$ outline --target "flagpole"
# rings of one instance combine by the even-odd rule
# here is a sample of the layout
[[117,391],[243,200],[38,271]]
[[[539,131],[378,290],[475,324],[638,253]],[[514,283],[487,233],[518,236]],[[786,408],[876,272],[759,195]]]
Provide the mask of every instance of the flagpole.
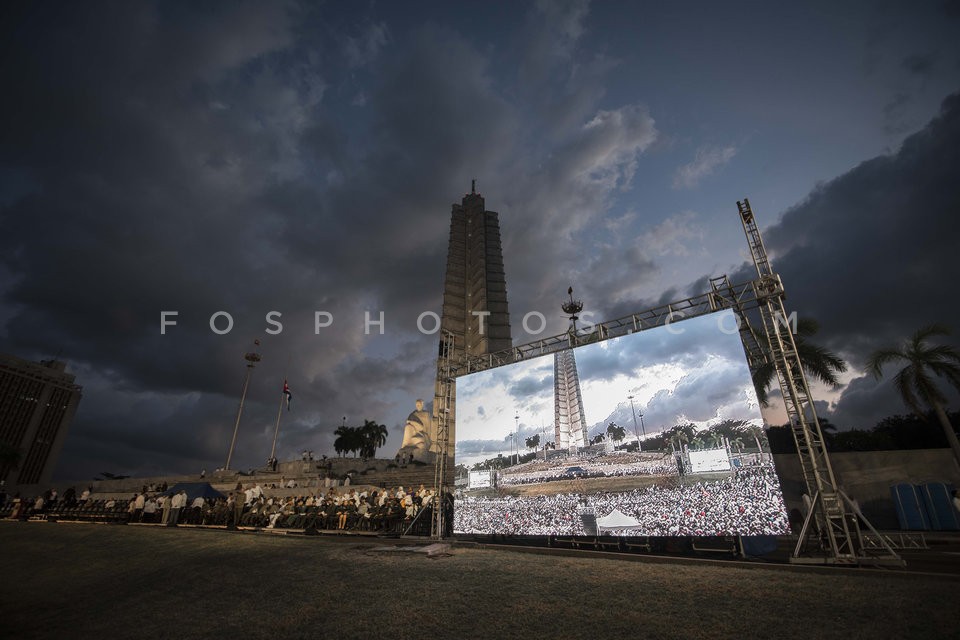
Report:
[[[256,351],[245,354],[244,358],[247,362],[247,369],[236,420],[232,438],[224,470],[229,470],[235,446],[236,441],[245,398],[247,391],[252,370],[257,362],[261,360],[260,356]],[[261,344],[258,338],[254,343],[257,347]]]
[[270,457],[269,459],[271,464],[275,458],[275,454],[282,412],[283,404],[286,397],[285,391],[282,391],[276,421],[276,425]]

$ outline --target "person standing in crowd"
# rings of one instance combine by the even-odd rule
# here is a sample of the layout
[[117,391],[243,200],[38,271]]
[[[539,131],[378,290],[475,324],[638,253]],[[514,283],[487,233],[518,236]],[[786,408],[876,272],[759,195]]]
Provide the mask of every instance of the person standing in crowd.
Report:
[[229,492],[226,502],[226,525],[228,530],[236,529],[235,514],[235,497],[233,492]]
[[193,523],[200,524],[203,522],[203,509],[205,502],[204,498],[198,495],[191,505],[191,515]]
[[234,507],[234,527],[239,525],[244,512],[245,502],[245,494],[241,492],[237,492]]
[[177,526],[182,511],[186,504],[186,495],[185,491],[181,491],[171,497],[171,510],[169,526]]
[[145,505],[145,497],[144,493],[139,493],[135,498],[134,502],[134,506],[133,517],[132,521],[138,522],[142,521],[142,518]]
[[145,500],[141,519],[145,522],[154,522],[157,509],[157,501],[152,497]]
[[171,506],[172,496],[159,496],[159,505],[162,510],[161,523],[164,525],[168,525],[170,520]]

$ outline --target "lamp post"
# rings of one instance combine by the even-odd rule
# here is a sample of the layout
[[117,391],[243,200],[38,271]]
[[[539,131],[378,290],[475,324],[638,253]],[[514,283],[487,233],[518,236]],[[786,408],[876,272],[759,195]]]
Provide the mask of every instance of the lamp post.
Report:
[[[247,368],[243,388],[232,438],[224,470],[229,470],[234,450],[244,403],[252,371],[256,363],[262,359],[256,351],[244,354],[244,358],[247,362]],[[256,338],[253,343],[258,347],[261,342]]]
[[517,456],[515,464],[519,464],[519,445],[518,440],[520,436],[519,427],[519,415],[515,415],[516,432],[515,443],[515,447],[517,452]]
[[541,441],[542,447],[543,445],[544,461],[548,460],[547,459],[546,447],[545,432],[545,424],[542,418],[541,421],[541,429],[540,433]]
[[562,309],[569,317],[571,327],[569,331],[569,340],[571,347],[577,346],[577,332],[576,321],[580,318],[576,315],[581,312],[583,308],[583,303],[579,300],[575,300],[572,295],[573,289],[571,285],[568,289],[569,300],[561,305]]
[[[632,411],[635,430],[635,434],[637,438],[638,444],[638,453],[642,448],[638,429],[637,420],[637,414],[633,400],[634,400],[634,396],[629,394],[628,398],[631,404]],[[644,434],[645,437],[645,431]]]

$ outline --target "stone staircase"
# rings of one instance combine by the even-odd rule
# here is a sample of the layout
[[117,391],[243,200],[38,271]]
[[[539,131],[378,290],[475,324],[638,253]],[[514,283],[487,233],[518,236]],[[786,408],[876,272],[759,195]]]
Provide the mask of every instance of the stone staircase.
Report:
[[[321,493],[326,491],[325,478],[328,474],[337,479],[339,488],[343,490],[343,477],[350,473],[350,486],[418,488],[422,483],[426,488],[434,486],[435,466],[413,464],[398,467],[393,460],[383,459],[334,458],[332,459],[295,460],[281,463],[276,472],[258,468],[251,473],[232,471],[208,473],[202,479],[199,474],[133,478],[55,484],[61,496],[68,487],[74,487],[78,496],[87,487],[92,487],[93,499],[107,499],[128,500],[146,486],[158,486],[165,482],[169,488],[178,483],[207,482],[224,494],[234,491],[239,482],[244,488],[258,484],[264,489],[276,484],[277,488],[269,491],[270,495],[301,495],[307,493]],[[22,495],[39,495],[51,486],[21,486]],[[453,463],[447,466],[447,484],[453,487]],[[298,487],[287,489],[281,486],[281,478],[285,482],[293,479]]]

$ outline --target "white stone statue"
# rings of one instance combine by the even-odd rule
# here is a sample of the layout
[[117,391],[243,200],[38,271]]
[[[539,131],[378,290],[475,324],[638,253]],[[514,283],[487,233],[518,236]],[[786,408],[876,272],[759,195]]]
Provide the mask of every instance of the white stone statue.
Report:
[[409,414],[405,424],[403,441],[397,455],[404,461],[416,460],[422,462],[432,462],[430,451],[433,441],[433,428],[431,415],[423,409],[424,404],[422,399],[416,399],[416,409]]

